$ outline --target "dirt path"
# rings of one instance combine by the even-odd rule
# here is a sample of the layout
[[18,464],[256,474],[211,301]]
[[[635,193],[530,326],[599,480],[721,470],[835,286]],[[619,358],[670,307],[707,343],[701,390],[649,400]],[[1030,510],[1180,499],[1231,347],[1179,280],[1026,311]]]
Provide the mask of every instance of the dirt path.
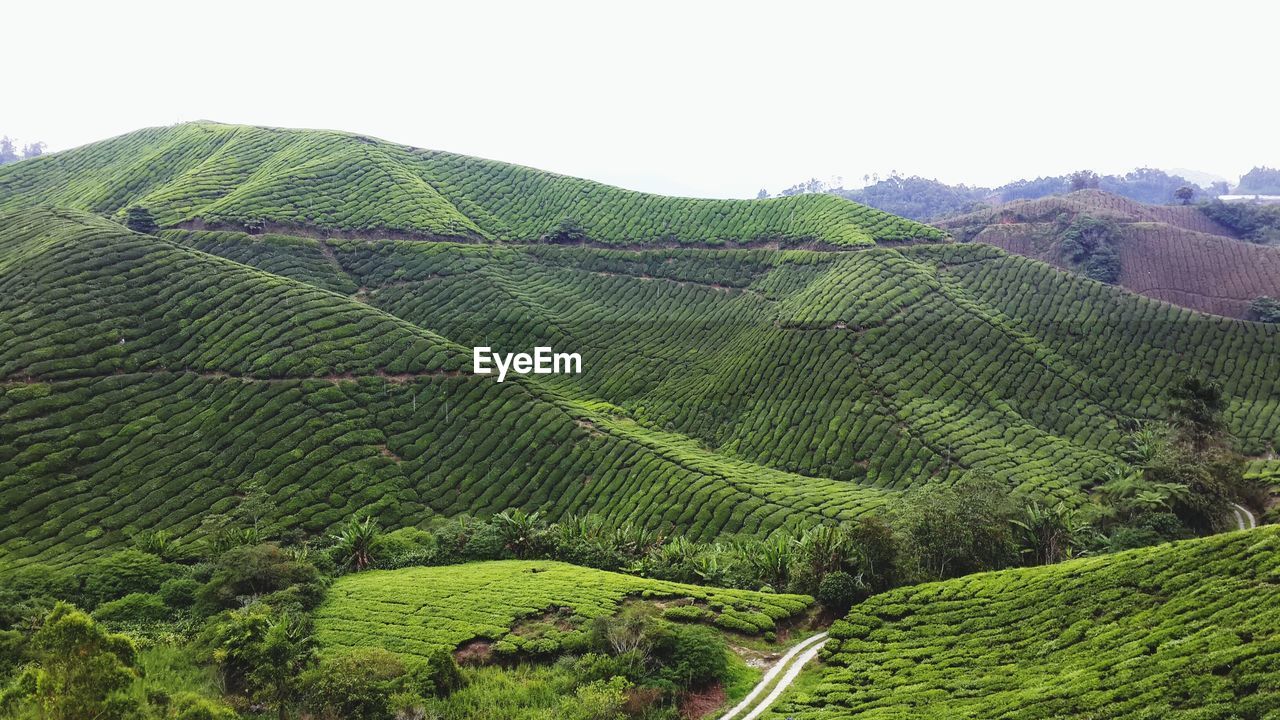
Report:
[[794,646],[771,668],[767,671],[761,680],[740,703],[720,717],[719,720],[754,720],[764,713],[800,673],[804,666],[816,656],[825,643],[828,633],[824,631],[810,637]]
[[1241,505],[1232,502],[1233,513],[1239,529],[1241,530],[1257,528],[1257,524],[1255,516],[1247,509]]

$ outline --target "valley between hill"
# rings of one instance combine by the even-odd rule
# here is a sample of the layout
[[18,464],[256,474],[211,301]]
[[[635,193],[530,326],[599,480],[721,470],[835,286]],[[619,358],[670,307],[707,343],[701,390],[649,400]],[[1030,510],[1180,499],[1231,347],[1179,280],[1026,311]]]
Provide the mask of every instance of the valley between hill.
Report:
[[[82,652],[115,669],[119,687],[92,702],[178,720],[310,711],[317,717],[364,717],[341,703],[365,696],[371,717],[582,718],[771,717],[1094,717],[1271,718],[1277,710],[1276,533],[1269,527],[1166,543],[1275,519],[1280,439],[1280,326],[1239,319],[1241,303],[1276,286],[1268,249],[1215,238],[1219,229],[1187,208],[1149,208],[1086,192],[957,219],[947,232],[828,195],[745,201],[657,197],[522,167],[342,133],[194,123],[148,130],[0,168],[0,708],[35,714],[59,660]],[[582,356],[581,374],[494,377],[471,372],[474,346],[514,353],[543,345]],[[63,653],[67,627],[91,640]],[[762,678],[759,657],[782,659]]]

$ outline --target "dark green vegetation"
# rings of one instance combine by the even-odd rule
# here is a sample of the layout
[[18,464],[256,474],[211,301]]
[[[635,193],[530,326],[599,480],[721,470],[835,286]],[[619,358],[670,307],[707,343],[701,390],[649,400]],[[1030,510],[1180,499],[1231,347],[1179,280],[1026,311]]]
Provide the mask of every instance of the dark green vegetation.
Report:
[[794,694],[775,707],[772,718],[858,718],[1271,718],[1280,705],[1280,531],[1266,528],[1037,568],[975,575],[947,582],[904,588],[871,598],[833,626],[824,659],[828,665],[812,691]]
[[1270,323],[1280,323],[1280,300],[1264,296],[1257,299],[1251,304],[1250,309],[1253,318],[1261,322]]
[[442,152],[417,149],[345,133],[194,123],[140,131],[0,170],[0,210],[47,204],[121,218],[133,205],[148,208],[163,228],[185,223],[252,230],[283,225],[323,233],[373,234],[497,241],[565,241],[558,233],[568,219],[592,241],[610,244],[735,244],[757,242],[859,246],[882,241],[941,240],[938,230],[831,196],[797,197],[764,202],[668,198],[630,191],[513,165]]
[[1266,245],[1280,246],[1280,205],[1257,205],[1245,202],[1227,204],[1220,201],[1214,201],[1200,206],[1200,210],[1213,221],[1227,228],[1237,236],[1250,242]]

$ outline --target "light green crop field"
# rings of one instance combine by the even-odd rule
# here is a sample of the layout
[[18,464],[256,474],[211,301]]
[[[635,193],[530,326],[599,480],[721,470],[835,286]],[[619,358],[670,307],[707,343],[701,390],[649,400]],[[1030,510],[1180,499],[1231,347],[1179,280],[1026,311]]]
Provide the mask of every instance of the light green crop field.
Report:
[[345,576],[336,581],[316,616],[316,638],[326,648],[363,645],[383,647],[398,653],[426,655],[438,649],[452,650],[471,640],[493,641],[495,652],[532,655],[552,654],[583,640],[591,619],[616,614],[622,603],[631,599],[665,604],[664,616],[678,621],[703,622],[720,628],[753,635],[774,631],[778,624],[805,613],[814,600],[810,597],[713,588],[647,579],[556,562],[511,560],[369,572]]
[[870,598],[833,626],[818,680],[783,698],[769,716],[778,720],[961,718],[992,720],[1046,718],[1272,719],[1280,716],[1280,528],[1267,527],[1037,568],[1002,571],[896,590]]

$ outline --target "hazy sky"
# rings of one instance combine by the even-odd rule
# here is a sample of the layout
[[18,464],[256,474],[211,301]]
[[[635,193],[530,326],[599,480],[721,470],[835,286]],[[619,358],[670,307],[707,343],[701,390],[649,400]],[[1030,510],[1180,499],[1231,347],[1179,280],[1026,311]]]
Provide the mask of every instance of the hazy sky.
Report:
[[1256,164],[1280,165],[1275,74],[1280,5],[1274,2],[936,2],[750,3],[664,2],[553,4],[529,2],[383,3],[366,0],[339,7],[316,2],[84,3],[20,0],[6,5],[0,56],[10,81],[0,108],[0,133],[64,149],[146,126],[194,120],[350,130],[409,144],[507,160],[642,190],[708,196],[751,196],[762,186],[773,192],[804,178],[843,176],[847,186],[861,186],[863,174],[893,171],[985,185],[1084,168],[1110,173],[1142,166],[1194,168],[1234,178]]

